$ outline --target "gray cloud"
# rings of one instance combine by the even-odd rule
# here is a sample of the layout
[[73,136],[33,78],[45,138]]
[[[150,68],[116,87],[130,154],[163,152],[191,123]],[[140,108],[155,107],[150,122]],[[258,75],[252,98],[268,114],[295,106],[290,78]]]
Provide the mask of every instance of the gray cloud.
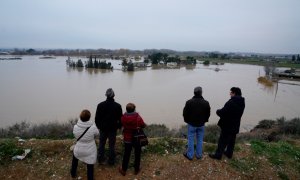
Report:
[[20,1],[16,0],[0,0],[0,47],[49,48],[110,48],[114,49],[121,48],[139,49],[152,48],[165,48],[177,50],[219,51],[226,52],[230,51],[278,53],[299,53],[300,49],[300,16],[297,12],[300,5],[300,1],[294,0],[254,0],[250,1],[230,0],[225,1],[219,0],[189,0],[185,1],[175,0],[153,0],[149,1],[131,0],[117,0],[107,1],[91,0],[87,1],[77,0],[47,0],[43,1],[33,0]]

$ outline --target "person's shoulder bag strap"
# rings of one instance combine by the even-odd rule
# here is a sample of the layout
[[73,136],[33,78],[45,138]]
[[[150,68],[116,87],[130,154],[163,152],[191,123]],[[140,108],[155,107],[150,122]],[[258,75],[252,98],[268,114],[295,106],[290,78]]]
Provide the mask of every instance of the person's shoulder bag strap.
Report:
[[90,127],[86,128],[86,129],[83,133],[77,140],[78,141],[81,139],[88,130]]

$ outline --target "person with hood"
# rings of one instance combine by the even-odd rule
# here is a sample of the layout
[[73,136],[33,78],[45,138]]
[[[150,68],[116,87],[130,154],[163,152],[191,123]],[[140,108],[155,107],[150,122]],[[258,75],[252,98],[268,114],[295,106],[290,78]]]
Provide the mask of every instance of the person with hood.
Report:
[[87,164],[87,179],[89,180],[93,180],[94,178],[94,164],[96,163],[97,159],[97,149],[95,141],[95,137],[99,135],[99,132],[94,122],[90,121],[90,119],[91,113],[87,110],[83,110],[80,115],[80,118],[77,123],[74,127],[73,129],[73,133],[77,141],[74,148],[73,153],[72,165],[71,170],[71,175],[73,179],[77,176],[77,172],[78,160],[79,160]]
[[230,94],[231,98],[227,101],[222,109],[217,109],[216,113],[220,118],[218,125],[221,129],[221,133],[218,142],[218,146],[216,152],[213,154],[209,154],[209,158],[210,157],[214,159],[221,160],[223,154],[229,158],[230,159],[232,158],[235,144],[236,134],[238,134],[239,133],[241,118],[243,114],[245,107],[245,100],[242,96],[242,93],[240,88],[236,87],[232,87],[230,90]]
[[135,131],[139,128],[145,128],[146,126],[142,118],[139,114],[139,113],[135,112],[135,105],[132,103],[128,103],[126,106],[126,114],[125,112],[121,119],[123,128],[124,151],[122,166],[120,168],[119,166],[119,171],[124,177],[126,174],[126,172],[128,168],[128,165],[132,148],[134,148],[134,152],[135,158],[134,163],[135,175],[137,175],[140,171],[141,148],[140,144],[134,143],[133,142],[133,135]]
[[107,98],[106,100],[98,104],[96,111],[95,120],[96,125],[100,131],[100,137],[98,155],[98,159],[99,163],[103,163],[106,159],[104,154],[105,152],[105,145],[108,138],[109,141],[109,149],[108,164],[110,165],[114,165],[115,161],[115,148],[117,129],[120,129],[122,125],[121,124],[122,108],[120,104],[116,102],[115,103],[114,96],[115,96],[114,92],[112,88],[108,88],[105,94]]
[[[195,154],[197,159],[202,159],[202,148],[204,135],[205,123],[209,121],[208,120],[210,116],[210,107],[209,102],[205,100],[202,96],[202,88],[200,87],[195,87],[194,90],[194,94],[193,98],[187,101],[183,110],[183,114],[184,120],[187,124],[188,128],[187,137],[188,135],[188,144],[187,151],[183,154],[187,159],[192,160]],[[196,153],[194,153],[194,140],[196,136]]]

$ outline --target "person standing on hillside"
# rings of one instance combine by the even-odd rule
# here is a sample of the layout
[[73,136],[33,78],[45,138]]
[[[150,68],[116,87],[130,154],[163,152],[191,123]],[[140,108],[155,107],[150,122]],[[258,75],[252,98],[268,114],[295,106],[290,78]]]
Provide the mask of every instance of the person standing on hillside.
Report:
[[134,158],[135,156],[134,163],[134,167],[135,171],[134,174],[136,175],[140,172],[141,168],[140,169],[141,151],[141,147],[138,143],[134,143],[133,137],[135,132],[139,129],[145,128],[147,126],[146,125],[139,113],[135,112],[136,106],[132,103],[128,103],[126,106],[126,114],[125,112],[121,119],[123,128],[124,146],[124,151],[122,165],[123,166],[119,167],[119,171],[124,177],[126,174],[126,172],[128,168],[128,164],[130,159],[132,148],[134,148]]
[[105,152],[105,148],[106,140],[109,139],[109,149],[108,164],[110,165],[114,165],[115,161],[115,149],[116,137],[117,129],[120,129],[122,125],[121,124],[122,108],[120,104],[116,102],[115,103],[114,96],[115,96],[114,92],[112,88],[108,88],[105,94],[107,98],[106,100],[98,104],[95,117],[95,122],[97,126],[100,131],[100,137],[98,155],[98,159],[99,163],[103,163],[106,159],[104,154]]
[[97,159],[97,149],[95,141],[95,137],[99,135],[99,132],[96,126],[93,121],[90,120],[91,113],[87,110],[83,110],[80,115],[80,118],[77,123],[74,127],[73,129],[73,133],[77,141],[74,148],[73,153],[72,164],[70,172],[72,177],[72,178],[76,178],[77,174],[78,160],[82,161],[82,162],[86,163],[87,167],[87,179],[89,180],[93,180],[94,178],[94,164],[96,163]]
[[240,88],[236,87],[232,87],[230,90],[230,96],[231,98],[227,101],[222,109],[217,109],[216,113],[220,118],[218,125],[221,129],[221,133],[218,142],[218,146],[216,152],[213,154],[209,154],[209,157],[216,159],[221,160],[223,154],[229,158],[230,159],[232,158],[234,149],[236,136],[239,132],[241,118],[243,114],[245,107],[245,100],[242,96],[242,93]]
[[209,102],[205,100],[202,96],[202,89],[201,87],[198,87],[194,88],[194,94],[193,98],[187,101],[183,110],[183,114],[184,120],[188,125],[188,146],[187,151],[183,154],[187,159],[192,160],[194,156],[194,139],[196,136],[197,143],[196,148],[196,152],[195,154],[197,159],[202,159],[202,147],[204,134],[205,124],[208,120],[210,116],[210,107]]

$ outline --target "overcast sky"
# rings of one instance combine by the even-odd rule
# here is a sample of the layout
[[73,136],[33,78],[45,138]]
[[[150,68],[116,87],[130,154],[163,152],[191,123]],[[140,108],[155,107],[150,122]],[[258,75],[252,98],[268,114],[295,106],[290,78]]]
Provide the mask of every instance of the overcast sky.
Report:
[[244,52],[273,53],[287,53],[300,54],[300,0],[0,0],[0,48],[66,48],[77,49],[96,48],[114,49],[125,48],[139,50],[152,48],[159,49],[170,49],[182,51],[194,50],[199,51]]

